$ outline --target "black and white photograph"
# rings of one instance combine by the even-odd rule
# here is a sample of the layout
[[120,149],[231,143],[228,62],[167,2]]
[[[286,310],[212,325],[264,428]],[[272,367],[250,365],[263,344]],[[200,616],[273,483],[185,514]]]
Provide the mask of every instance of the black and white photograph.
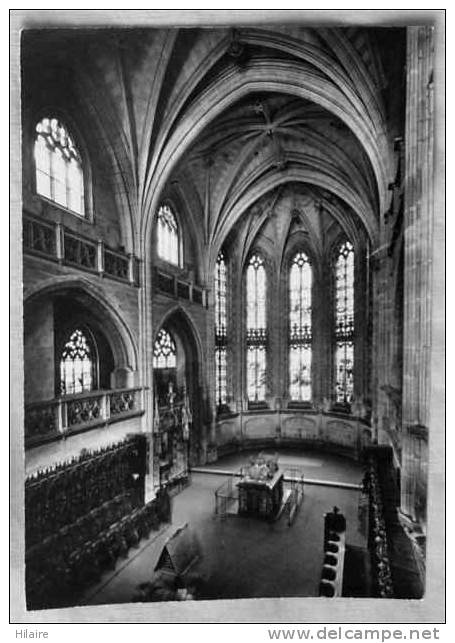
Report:
[[443,622],[445,613],[444,540],[445,494],[445,311],[445,10],[11,10],[11,369],[11,620],[24,623],[93,623]]

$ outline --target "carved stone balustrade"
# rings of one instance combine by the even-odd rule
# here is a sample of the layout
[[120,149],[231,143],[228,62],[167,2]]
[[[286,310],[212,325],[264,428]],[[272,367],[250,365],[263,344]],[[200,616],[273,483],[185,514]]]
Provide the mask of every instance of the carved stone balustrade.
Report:
[[48,401],[27,405],[25,409],[25,446],[30,447],[45,442],[65,437],[73,433],[77,433],[143,414],[142,388],[89,392],[77,395],[66,396]]
[[93,397],[92,396],[81,399],[73,399],[66,402],[66,408],[67,426],[70,427],[95,421],[101,418],[102,413],[103,395]]
[[28,406],[25,415],[25,435],[31,438],[39,437],[51,433],[56,433],[58,430],[59,420],[58,416],[59,406],[59,402],[54,400],[55,401],[33,404]]
[[73,234],[69,234],[65,232],[64,235],[64,256],[67,262],[81,267],[90,270],[96,271],[97,267],[97,243],[84,240]]
[[121,253],[106,249],[104,250],[104,270],[105,274],[122,280],[128,280],[129,276],[129,261],[127,257]]
[[138,390],[128,390],[110,393],[109,395],[110,413],[111,416],[137,411],[138,403]]
[[202,306],[207,307],[207,291],[203,288],[196,285],[191,281],[181,279],[172,274],[169,274],[161,269],[155,269],[154,280],[156,291],[167,296],[177,299],[182,299]]
[[67,265],[136,286],[139,284],[138,259],[134,256],[106,246],[102,240],[94,240],[67,229],[60,224],[44,222],[38,217],[26,214],[23,219],[23,246],[25,254],[37,256]]
[[24,248],[45,255],[56,255],[56,244],[55,233],[52,225],[42,223],[33,219],[25,218],[23,225],[23,240]]

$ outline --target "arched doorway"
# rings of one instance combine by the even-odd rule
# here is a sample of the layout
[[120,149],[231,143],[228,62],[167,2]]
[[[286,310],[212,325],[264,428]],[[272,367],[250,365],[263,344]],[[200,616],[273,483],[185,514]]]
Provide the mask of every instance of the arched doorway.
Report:
[[155,336],[153,364],[154,377],[155,415],[154,459],[155,477],[155,484],[163,484],[188,474],[188,468],[200,462],[202,451],[202,413],[200,377],[200,363],[198,341],[191,323],[183,311],[178,308],[164,319]]

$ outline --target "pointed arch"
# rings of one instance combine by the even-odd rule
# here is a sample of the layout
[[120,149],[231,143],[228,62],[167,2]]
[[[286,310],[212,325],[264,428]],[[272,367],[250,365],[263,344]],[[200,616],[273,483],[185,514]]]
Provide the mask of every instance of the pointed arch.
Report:
[[50,296],[66,295],[81,303],[91,310],[98,320],[109,340],[113,355],[116,368],[126,369],[130,371],[136,371],[138,367],[136,343],[128,325],[117,311],[119,307],[112,303],[112,299],[108,300],[103,291],[87,279],[82,277],[76,278],[72,276],[64,276],[51,278],[25,291],[24,296],[24,311],[27,305],[41,297]]
[[197,359],[199,367],[199,373],[203,363],[204,354],[202,341],[195,321],[187,310],[183,309],[180,305],[176,304],[163,313],[159,318],[155,320],[154,325],[153,342],[155,340],[160,329],[164,327],[172,331],[172,329],[178,333],[183,335],[185,339],[193,345],[193,354]]

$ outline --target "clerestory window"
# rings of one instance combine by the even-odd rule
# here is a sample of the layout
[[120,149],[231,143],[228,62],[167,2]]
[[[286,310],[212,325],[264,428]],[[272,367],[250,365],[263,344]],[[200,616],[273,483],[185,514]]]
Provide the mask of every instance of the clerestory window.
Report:
[[312,346],[312,269],[307,256],[302,252],[298,252],[294,257],[290,267],[289,280],[289,296],[290,300],[289,321],[289,394],[292,401],[309,402],[312,396],[311,376]]
[[84,177],[81,157],[73,139],[64,125],[56,118],[44,117],[36,126],[36,134],[34,150],[36,177],[36,189],[37,193],[74,212],[81,216],[85,216],[84,189]]

